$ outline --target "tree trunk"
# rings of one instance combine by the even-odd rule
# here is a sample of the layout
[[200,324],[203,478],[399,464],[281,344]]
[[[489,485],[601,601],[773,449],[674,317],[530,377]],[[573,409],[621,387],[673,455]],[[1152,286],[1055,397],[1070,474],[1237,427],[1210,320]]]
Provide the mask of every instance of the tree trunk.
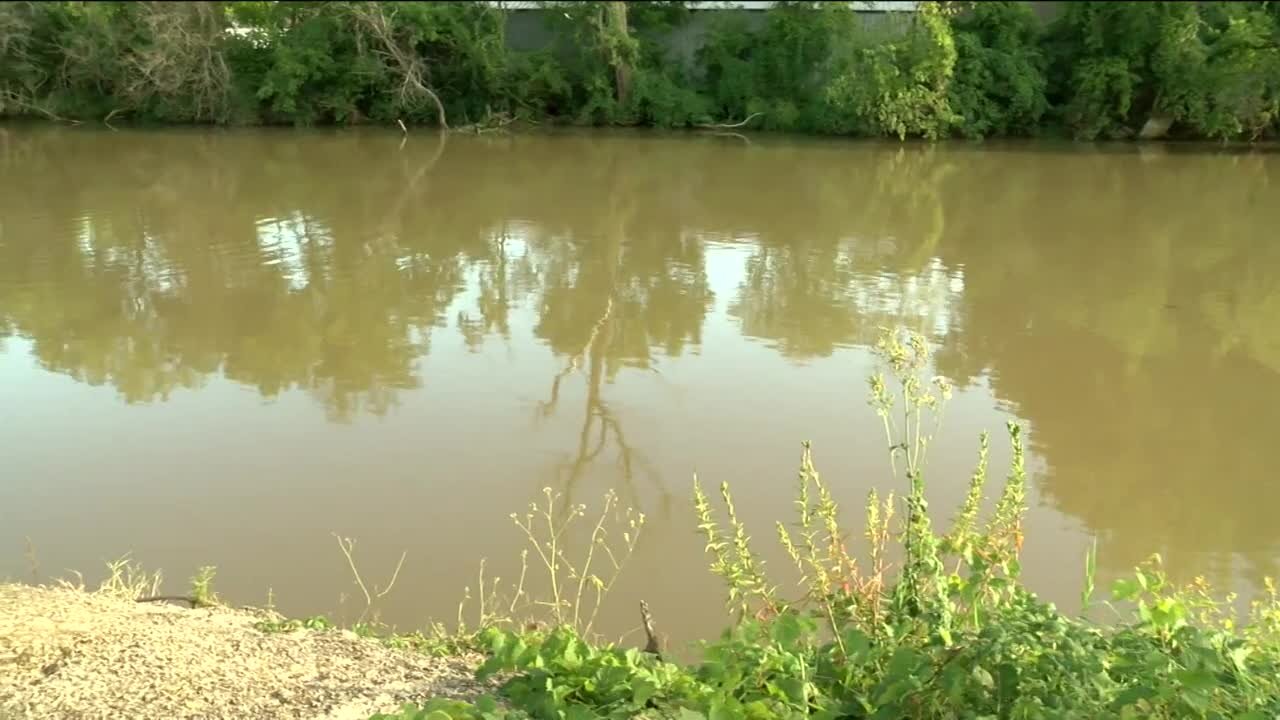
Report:
[[609,37],[615,76],[615,86],[619,105],[625,105],[630,97],[632,74],[628,47],[629,35],[626,2],[612,1],[607,3],[606,14],[606,27]]

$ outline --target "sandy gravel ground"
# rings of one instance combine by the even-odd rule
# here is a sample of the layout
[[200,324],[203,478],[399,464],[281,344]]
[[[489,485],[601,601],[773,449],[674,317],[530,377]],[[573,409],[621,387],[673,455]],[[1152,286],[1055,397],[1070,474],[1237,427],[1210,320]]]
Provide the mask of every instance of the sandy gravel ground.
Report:
[[373,713],[391,711],[407,701],[422,701],[432,697],[470,698],[484,691],[472,678],[478,658],[436,658],[392,648],[346,631],[263,633],[253,626],[262,617],[248,610],[186,608],[160,603],[144,603],[66,588],[4,584],[0,586],[0,718],[6,720],[55,718],[168,719],[194,718],[363,720]]

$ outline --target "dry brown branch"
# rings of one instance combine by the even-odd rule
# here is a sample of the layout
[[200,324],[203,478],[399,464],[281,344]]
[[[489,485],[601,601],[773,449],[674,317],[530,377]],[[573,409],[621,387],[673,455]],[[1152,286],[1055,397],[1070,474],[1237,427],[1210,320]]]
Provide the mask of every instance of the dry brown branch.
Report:
[[[426,68],[422,60],[411,47],[404,47],[396,37],[389,17],[382,3],[353,3],[351,11],[358,24],[376,40],[380,47],[378,54],[395,64],[401,76],[401,83],[398,95],[402,106],[409,106],[416,96],[424,96],[434,102],[440,127],[448,130],[444,106],[437,94],[427,85],[425,78]],[[396,11],[393,4],[391,11],[393,15]]]
[[722,123],[700,124],[694,126],[701,129],[707,129],[724,130],[738,128],[744,126],[757,117],[766,114],[763,112],[753,113],[743,120],[737,123]]
[[146,47],[125,52],[121,60],[127,72],[122,95],[136,106],[154,97],[188,96],[193,103],[195,119],[218,119],[224,114],[231,85],[231,73],[222,51],[222,32],[225,20],[220,4],[215,2],[148,2],[139,4],[142,19],[153,41]]
[[497,113],[490,113],[484,121],[470,124],[452,129],[458,132],[472,132],[476,134],[480,134],[492,132],[500,132],[515,121],[515,117],[503,112]]
[[64,118],[52,112],[38,103],[27,100],[16,92],[7,90],[0,94],[0,111],[5,104],[11,104],[24,109],[38,113],[53,121],[66,123],[72,125],[79,125],[83,123],[79,120]]
[[116,128],[110,124],[110,119],[122,111],[118,108],[114,109],[104,117],[102,121],[104,125],[114,131]]

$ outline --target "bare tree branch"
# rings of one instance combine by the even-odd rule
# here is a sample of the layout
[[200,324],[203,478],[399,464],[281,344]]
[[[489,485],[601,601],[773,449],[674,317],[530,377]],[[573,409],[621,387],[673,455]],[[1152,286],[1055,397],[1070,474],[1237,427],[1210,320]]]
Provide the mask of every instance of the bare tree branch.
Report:
[[[426,66],[411,47],[406,47],[396,38],[392,23],[382,3],[352,3],[351,11],[358,24],[372,36],[380,46],[379,54],[394,63],[402,77],[398,95],[400,105],[408,107],[415,98],[426,97],[435,105],[439,126],[444,129],[449,128],[444,107],[439,97],[425,82]],[[392,14],[396,11],[393,5]]]
[[763,112],[753,113],[743,120],[737,123],[725,124],[699,124],[694,126],[703,129],[730,129],[742,127],[746,125],[752,120],[757,117],[766,114]]
[[136,106],[155,97],[187,96],[192,100],[194,120],[219,119],[225,115],[231,86],[231,72],[223,53],[223,31],[226,19],[220,2],[146,2],[138,4],[142,22],[153,41],[142,48],[128,48],[120,60],[127,71],[122,95]]

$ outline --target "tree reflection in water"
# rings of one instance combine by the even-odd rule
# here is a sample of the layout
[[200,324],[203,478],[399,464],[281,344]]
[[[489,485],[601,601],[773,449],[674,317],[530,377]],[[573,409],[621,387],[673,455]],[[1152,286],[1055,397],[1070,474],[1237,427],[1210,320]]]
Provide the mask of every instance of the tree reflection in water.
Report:
[[[655,447],[635,447],[612,386],[624,371],[656,373],[662,358],[679,358],[700,347],[709,317],[799,363],[872,342],[880,325],[907,324],[936,341],[938,370],[962,383],[976,381],[1032,426],[1031,445],[1045,469],[1035,483],[1044,500],[1099,534],[1102,564],[1117,571],[1160,549],[1175,575],[1275,573],[1280,536],[1268,510],[1280,503],[1271,439],[1280,411],[1280,246],[1267,239],[1280,222],[1276,155],[1062,148],[1046,144],[921,147],[761,138],[748,145],[701,137],[662,138],[603,133],[470,138],[353,132],[108,132],[26,129],[5,132],[0,160],[0,336],[26,337],[41,368],[116,390],[128,403],[157,402],[220,375],[271,398],[294,390],[311,394],[335,422],[389,411],[403,392],[434,382],[421,365],[444,332],[477,352],[488,342],[541,342],[561,363],[537,412],[547,419],[558,411],[562,389],[581,380],[585,397],[575,446],[555,472],[567,498],[579,493],[588,469],[612,457],[630,502],[638,503],[640,478],[666,497]],[[707,249],[720,243],[736,243],[749,258],[719,299],[708,280]]]

